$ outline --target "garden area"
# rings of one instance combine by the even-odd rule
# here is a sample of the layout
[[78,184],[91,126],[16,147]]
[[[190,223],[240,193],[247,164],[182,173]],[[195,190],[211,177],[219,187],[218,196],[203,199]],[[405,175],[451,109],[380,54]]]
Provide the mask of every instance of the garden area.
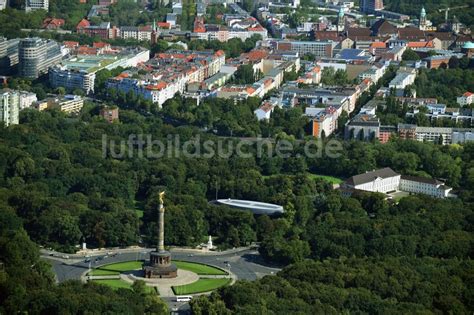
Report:
[[207,265],[183,261],[173,261],[173,262],[178,268],[179,269],[187,270],[198,274],[199,275],[227,275],[227,272],[224,271],[218,268]]
[[[123,272],[131,270],[137,270],[142,269],[143,261],[129,261],[127,262],[123,262],[104,265],[92,270],[89,274],[91,276],[101,276],[118,275]],[[183,261],[172,261],[179,269],[181,269],[193,272],[199,275],[227,275],[227,272],[218,268],[203,264],[196,263]]]
[[182,295],[193,294],[211,291],[230,284],[231,280],[230,278],[201,278],[201,279],[193,283],[185,285],[172,287],[173,291],[176,295]]
[[[219,268],[204,264],[185,261],[173,261],[179,270],[184,270],[192,272],[200,276],[217,276],[217,278],[202,278],[192,283],[172,287],[173,292],[178,295],[192,294],[211,291],[223,286],[229,285],[232,279],[225,277],[228,273]],[[143,265],[143,261],[128,261],[126,262],[114,263],[101,266],[94,269],[89,273],[89,276],[107,276],[118,276],[124,272],[134,270],[140,270]],[[120,279],[98,279],[96,280],[91,280],[95,283],[106,285],[116,290],[121,288],[128,289],[132,289],[132,284],[126,282]],[[151,292],[157,292],[155,288],[147,286],[147,290]]]

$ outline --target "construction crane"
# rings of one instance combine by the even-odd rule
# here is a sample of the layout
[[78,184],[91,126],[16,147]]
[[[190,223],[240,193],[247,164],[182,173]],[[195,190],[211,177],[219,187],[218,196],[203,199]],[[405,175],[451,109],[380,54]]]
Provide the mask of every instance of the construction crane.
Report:
[[466,8],[470,6],[467,5],[462,5],[464,6],[449,7],[445,9],[440,9],[437,11],[442,12],[444,11],[445,13],[445,23],[449,22],[448,21],[448,14],[450,10]]

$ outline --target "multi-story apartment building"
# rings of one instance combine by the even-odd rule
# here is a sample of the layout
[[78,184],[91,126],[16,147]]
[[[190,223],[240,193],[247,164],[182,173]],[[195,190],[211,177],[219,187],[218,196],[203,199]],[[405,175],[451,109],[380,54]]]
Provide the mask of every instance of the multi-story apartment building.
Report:
[[49,9],[49,0],[26,0],[25,3],[25,10],[28,11],[36,10],[41,9],[48,11]]
[[49,40],[45,40],[38,38],[28,38],[20,40],[19,46],[19,76],[35,79],[41,75],[48,72],[48,68],[60,62],[62,58],[61,48],[55,41]]
[[119,28],[118,37],[119,37],[123,39],[134,39],[140,41],[151,41],[152,37],[152,27],[150,26],[138,27],[140,26],[122,26]]
[[469,92],[465,92],[462,96],[458,97],[457,98],[457,103],[462,106],[464,106],[469,105],[474,103],[474,93]]
[[35,107],[40,111],[47,109],[57,109],[63,112],[70,114],[76,114],[80,112],[82,108],[84,103],[84,99],[77,95],[66,95],[62,97],[52,97],[35,103]]
[[19,109],[22,110],[28,108],[30,108],[37,100],[37,96],[35,93],[24,91],[20,91],[20,98]]
[[20,39],[12,39],[8,40],[4,37],[0,37],[0,74],[5,75],[9,75],[13,73],[15,68],[18,64],[19,60],[18,55],[19,45]]
[[[106,87],[127,93],[132,90],[137,94],[161,106],[167,100],[172,98],[178,92],[183,93],[189,83],[197,82],[201,83],[206,79],[218,73],[225,62],[225,55],[223,51],[211,52],[213,51],[169,51],[169,52],[157,54],[156,57],[133,71],[139,78],[131,78],[128,71],[114,78],[108,80]],[[138,70],[146,71],[146,74],[138,74]]]
[[52,87],[64,87],[69,90],[80,89],[88,94],[94,91],[96,73],[103,69],[111,70],[118,67],[128,68],[129,67],[134,67],[141,63],[146,63],[149,59],[149,50],[139,47],[135,48],[130,48],[122,49],[116,48],[102,52],[97,55],[86,55],[78,54],[49,69],[49,80]]
[[379,11],[384,9],[383,0],[361,0],[360,7],[361,11],[365,13],[374,13],[375,11]]
[[417,126],[415,130],[415,140],[423,142],[431,142],[444,145],[451,144],[452,142],[452,134],[453,128],[433,127],[421,127]]
[[312,136],[318,138],[323,138],[329,136],[334,133],[337,129],[338,125],[338,116],[336,108],[330,106],[326,108],[317,108],[307,107],[305,110],[305,115],[311,119],[311,124]]
[[380,120],[374,115],[363,114],[359,114],[346,124],[345,129],[345,138],[347,139],[370,140],[379,138],[380,128]]
[[96,36],[102,39],[114,39],[119,36],[119,29],[115,27],[112,27],[110,22],[103,22],[98,25],[91,25],[87,18],[80,21],[76,27],[76,32],[79,34],[85,34],[92,37]]
[[333,50],[337,43],[330,41],[278,41],[274,41],[270,43],[275,49],[280,50],[293,51],[297,52],[301,55],[311,54],[317,57],[326,57],[333,58]]
[[407,86],[412,84],[415,82],[416,76],[416,69],[408,68],[400,68],[397,73],[397,74],[393,80],[389,83],[389,88],[391,89],[400,90],[404,90]]
[[20,94],[16,91],[4,89],[5,90],[0,90],[0,122],[3,122],[7,126],[13,125],[19,123],[20,98]]

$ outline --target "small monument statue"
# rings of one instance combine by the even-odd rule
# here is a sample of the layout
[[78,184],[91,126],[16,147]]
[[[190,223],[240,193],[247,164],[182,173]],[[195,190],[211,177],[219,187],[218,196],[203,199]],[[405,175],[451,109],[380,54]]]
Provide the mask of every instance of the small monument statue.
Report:
[[170,252],[166,251],[164,247],[164,213],[165,215],[164,200],[165,192],[160,192],[159,196],[158,223],[159,232],[158,237],[158,243],[155,251],[150,252],[150,260],[148,264],[143,267],[144,272],[146,278],[173,278],[177,277],[177,267],[171,263],[171,256]]
[[209,235],[209,239],[207,245],[207,249],[211,250],[212,248],[213,250],[213,246],[212,239],[211,235]]

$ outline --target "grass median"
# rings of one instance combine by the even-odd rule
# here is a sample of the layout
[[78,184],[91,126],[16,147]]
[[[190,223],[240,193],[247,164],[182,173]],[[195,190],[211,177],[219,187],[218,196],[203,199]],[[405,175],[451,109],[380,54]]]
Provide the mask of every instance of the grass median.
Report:
[[178,267],[176,268],[181,269],[193,272],[198,274],[199,275],[227,275],[227,272],[224,271],[218,268],[203,264],[184,261],[173,261],[173,263]]
[[230,284],[231,280],[230,278],[221,278],[207,279],[203,278],[193,283],[185,285],[179,286],[172,286],[173,292],[177,295],[182,295],[193,294],[211,291]]
[[143,262],[141,261],[129,261],[127,262],[115,263],[102,266],[92,270],[89,274],[89,275],[94,276],[99,276],[118,275],[123,272],[131,270],[137,270],[142,268]]
[[[142,268],[143,262],[141,261],[128,261],[130,262],[125,262],[109,264],[102,266],[92,270],[89,274],[91,276],[101,276],[118,275],[123,272],[131,270],[138,270]],[[218,268],[203,264],[184,261],[173,261],[177,268],[193,272],[199,275],[227,275],[227,272]]]

